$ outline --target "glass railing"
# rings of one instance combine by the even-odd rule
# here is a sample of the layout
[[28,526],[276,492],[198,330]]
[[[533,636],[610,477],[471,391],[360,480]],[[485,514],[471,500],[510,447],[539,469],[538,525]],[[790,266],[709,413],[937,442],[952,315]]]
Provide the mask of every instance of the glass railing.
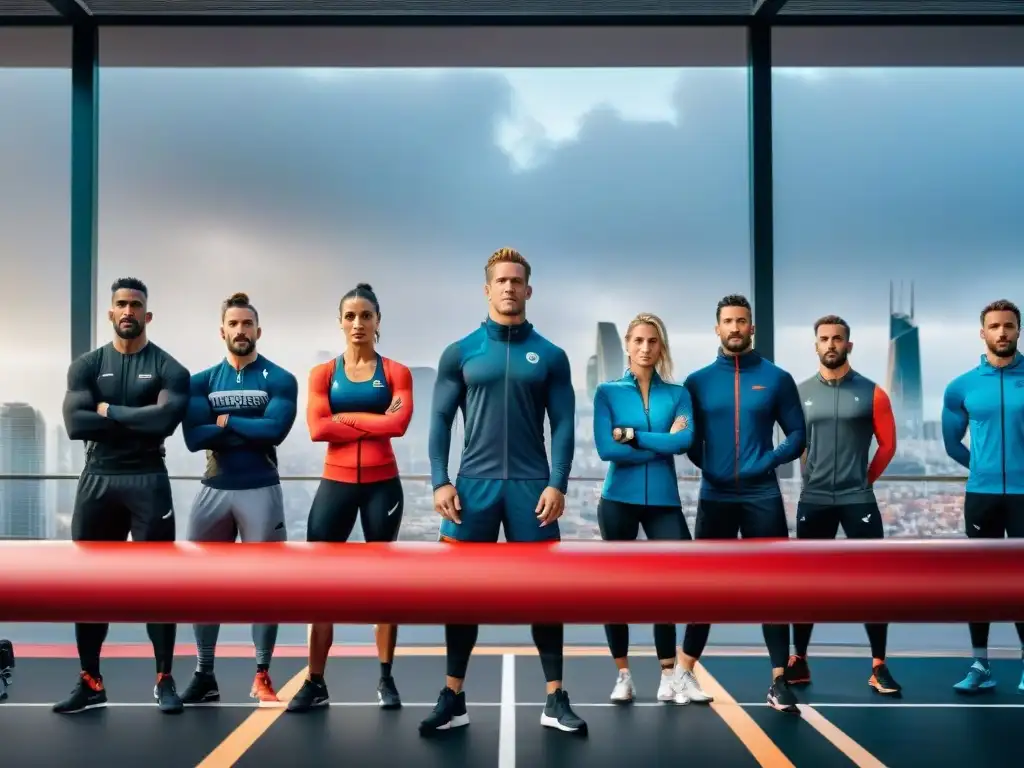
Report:
[[[965,477],[949,476],[887,475],[876,484],[875,489],[888,536],[916,538],[955,537],[963,535],[962,511]],[[0,539],[69,539],[70,521],[78,475],[68,474],[0,474]],[[601,475],[571,477],[566,511],[560,523],[563,539],[583,540],[600,539],[597,521],[597,508],[603,480]],[[406,507],[399,541],[432,541],[437,539],[439,519],[434,511],[429,476],[421,474],[407,474],[402,477]],[[289,475],[282,477],[289,539],[304,541],[308,511],[320,479],[318,475]],[[201,479],[198,475],[171,473],[171,478],[180,539],[184,538],[191,506]],[[685,515],[692,532],[695,522],[699,484],[698,476],[680,476],[679,489]],[[795,530],[795,513],[800,490],[799,478],[780,479],[792,534]],[[362,534],[357,524],[351,540],[361,541]]]

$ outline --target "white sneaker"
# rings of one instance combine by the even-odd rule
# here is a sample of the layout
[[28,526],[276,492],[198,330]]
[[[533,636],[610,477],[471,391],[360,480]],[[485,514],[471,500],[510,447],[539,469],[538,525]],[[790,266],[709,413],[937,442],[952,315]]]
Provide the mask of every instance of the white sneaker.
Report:
[[701,703],[708,703],[713,701],[713,697],[705,693],[699,684],[693,672],[684,670],[681,666],[677,666],[676,676],[674,681],[676,692],[675,703],[680,704],[685,704],[690,702]]
[[624,669],[619,671],[617,680],[610,697],[611,700],[617,702],[630,702],[635,698],[636,690],[629,669]]
[[[670,702],[675,701],[677,693],[677,680],[674,668],[667,673],[662,672],[657,693],[657,701]],[[687,702],[678,702],[681,703],[689,703]]]

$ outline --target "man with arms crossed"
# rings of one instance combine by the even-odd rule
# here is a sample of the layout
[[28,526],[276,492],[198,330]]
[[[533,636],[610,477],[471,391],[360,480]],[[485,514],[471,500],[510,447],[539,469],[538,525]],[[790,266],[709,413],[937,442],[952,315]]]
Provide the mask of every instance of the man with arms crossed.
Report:
[[[235,293],[222,304],[221,335],[228,353],[220,363],[192,376],[190,401],[183,428],[186,445],[191,452],[206,451],[207,463],[202,486],[193,504],[188,526],[187,540],[197,542],[234,542],[239,534],[243,543],[286,541],[284,502],[275,452],[288,435],[296,416],[298,388],[296,378],[257,352],[257,343],[262,333],[257,311],[245,293]],[[216,701],[221,697],[213,668],[220,625],[194,625],[199,666],[181,698],[185,704]],[[261,703],[278,701],[269,673],[278,631],[277,624],[253,624],[252,633],[258,666],[250,695]]]
[[[109,318],[115,333],[113,341],[74,360],[68,370],[63,416],[69,439],[86,441],[86,461],[77,489],[71,525],[72,541],[126,541],[130,533],[133,542],[174,542],[176,534],[171,487],[165,462],[164,442],[180,425],[189,404],[189,372],[164,350],[147,340],[147,325],[152,321],[146,285],[134,278],[122,278],[113,283]],[[81,667],[80,679],[69,697],[53,706],[56,713],[71,713],[106,705],[107,695],[100,670],[100,655],[109,624],[78,623],[74,626]],[[162,712],[181,713],[182,707],[171,673],[177,625],[149,623],[146,627],[154,649],[157,677],[154,695]]]
[[[695,439],[687,456],[703,471],[694,539],[788,538],[788,524],[775,468],[799,458],[805,447],[805,425],[796,384],[790,375],[759,355],[752,347],[754,329],[750,304],[744,296],[730,295],[719,301],[716,312],[716,332],[721,342],[716,361],[690,375],[683,384],[691,393],[695,425]],[[798,712],[796,698],[785,684],[784,673],[789,653],[789,626],[784,624],[762,626],[772,666],[772,681],[767,696],[768,705],[780,711]],[[682,648],[679,696],[693,702],[707,702],[711,698],[701,690],[692,672],[707,643],[710,626],[693,624],[686,627]],[[773,437],[776,422],[782,427],[786,439],[774,448]]]
[[[883,389],[851,368],[848,357],[853,348],[849,326],[841,317],[829,315],[815,322],[816,351],[820,362],[818,373],[799,385],[807,431],[807,447],[803,459],[803,485],[797,512],[796,534],[798,539],[834,539],[841,524],[847,539],[879,539],[884,537],[884,527],[872,486],[885,470],[896,452],[896,427],[890,401]],[[873,660],[869,686],[882,695],[898,695],[901,689],[886,666],[887,624],[866,624]],[[807,657],[813,624],[795,624],[793,630],[795,651],[786,670],[785,681],[791,685],[805,685],[812,682]],[[872,437],[877,440],[877,449],[869,462]]]
[[[526,319],[526,303],[532,294],[530,264],[515,249],[501,248],[490,257],[485,270],[489,316],[479,329],[447,347],[440,358],[432,405],[429,445],[435,508],[442,517],[440,540],[452,542],[497,542],[501,526],[508,542],[549,542],[559,540],[558,519],[562,514],[574,450],[575,397],[566,353],[537,333]],[[447,677],[434,711],[420,724],[421,735],[469,724],[463,682],[479,628],[474,625],[446,625]],[[562,684],[563,660],[563,625],[534,625],[532,629],[547,684],[547,697],[540,724],[568,732],[586,732],[586,723],[574,713]],[[449,480],[448,465],[452,423],[461,408],[465,425],[465,442],[456,485]],[[544,445],[544,412],[551,423],[551,470]]]
[[[1024,538],[1024,373],[1021,354],[1018,350],[1021,316],[1018,307],[1010,301],[998,300],[982,309],[980,335],[987,348],[978,366],[953,380],[945,390],[942,415],[943,438],[948,455],[968,470],[964,508],[966,535],[971,538]],[[953,686],[958,693],[971,694],[993,690],[996,684],[988,662],[989,623],[970,623],[969,628],[974,660],[964,679]],[[1016,624],[1024,659],[1024,621]],[[961,442],[970,427],[970,449]],[[1017,690],[1024,694],[1023,674]]]

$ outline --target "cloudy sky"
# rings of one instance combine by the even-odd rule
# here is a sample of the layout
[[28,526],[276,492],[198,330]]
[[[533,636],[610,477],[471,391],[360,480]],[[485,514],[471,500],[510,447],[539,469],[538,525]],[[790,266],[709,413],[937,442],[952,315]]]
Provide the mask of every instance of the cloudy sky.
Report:
[[[355,282],[372,282],[383,304],[383,352],[411,365],[434,365],[445,344],[472,330],[484,315],[482,265],[495,247],[519,247],[535,266],[535,293],[528,312],[540,331],[567,350],[580,385],[599,319],[624,325],[638,311],[654,311],[666,320],[681,374],[707,363],[715,353],[714,306],[722,294],[749,291],[747,84],[744,70],[110,70],[101,71],[99,301],[105,311],[110,281],[126,273],[142,277],[151,288],[152,338],[195,371],[212,364],[223,354],[217,334],[219,300],[245,289],[262,312],[265,353],[304,377],[318,350],[340,350],[336,302]],[[888,280],[915,282],[923,351],[927,417],[937,417],[942,388],[980,355],[977,310],[1002,295],[1023,302],[1024,69],[778,70],[775,79],[777,360],[799,379],[814,371],[810,324],[822,313],[837,312],[854,324],[855,363],[868,377],[885,380]],[[0,283],[0,401],[28,400],[57,420],[69,347],[67,326],[70,76],[66,71],[0,70],[0,242],[6,278]],[[99,339],[108,340],[110,328],[101,315]]]

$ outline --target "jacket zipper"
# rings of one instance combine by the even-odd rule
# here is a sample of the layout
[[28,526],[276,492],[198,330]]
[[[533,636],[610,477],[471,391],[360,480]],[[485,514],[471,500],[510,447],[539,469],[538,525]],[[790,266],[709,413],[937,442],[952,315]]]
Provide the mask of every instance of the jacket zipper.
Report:
[[740,376],[739,357],[737,354],[734,358],[734,398],[735,402],[734,409],[734,418],[735,432],[734,436],[735,452],[734,477],[736,486],[739,487],[740,465]]
[[504,436],[503,459],[503,479],[508,480],[508,456],[509,434],[509,390],[510,368],[511,336],[511,330],[509,330],[509,338],[506,339],[506,355],[504,403]]
[[833,426],[834,436],[834,451],[832,464],[833,468],[832,494],[834,503],[837,495],[836,490],[838,455],[838,448],[839,442],[838,438],[839,422],[838,414],[839,390],[840,382],[837,381],[833,387],[834,393],[834,411],[833,418],[834,422]]
[[1000,415],[1001,437],[1001,462],[1002,484],[1002,491],[1005,496],[1006,492],[1006,454],[1005,419],[1004,396],[1004,369],[1000,368],[999,374],[1000,378]]
[[[650,388],[648,394],[648,400],[646,404],[644,403],[643,394],[638,381],[634,376],[634,381],[639,399],[640,398],[642,407],[644,411],[648,432],[652,431],[649,410],[650,397],[651,393]],[[644,466],[645,481],[644,486],[644,506],[648,506],[649,480],[649,463],[645,463]]]

